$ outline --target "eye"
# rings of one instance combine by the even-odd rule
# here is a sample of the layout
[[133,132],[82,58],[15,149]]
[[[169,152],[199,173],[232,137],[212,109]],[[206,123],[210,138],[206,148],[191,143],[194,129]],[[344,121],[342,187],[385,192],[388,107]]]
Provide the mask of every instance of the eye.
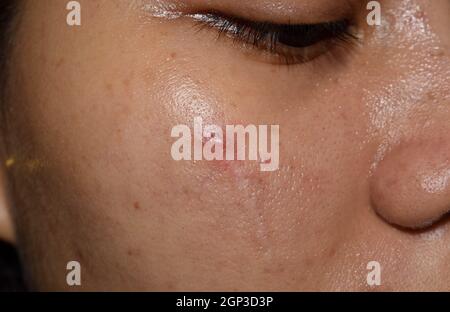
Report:
[[336,21],[313,24],[276,24],[268,22],[262,22],[252,21],[237,17],[229,16],[215,12],[213,13],[196,14],[188,15],[197,21],[201,29],[205,27],[216,29],[219,33],[219,38],[226,36],[234,40],[235,43],[240,43],[246,47],[256,49],[269,57],[272,62],[286,65],[307,63],[322,55],[332,52],[335,47],[349,47],[357,41],[357,37],[352,33],[350,21],[345,19]]

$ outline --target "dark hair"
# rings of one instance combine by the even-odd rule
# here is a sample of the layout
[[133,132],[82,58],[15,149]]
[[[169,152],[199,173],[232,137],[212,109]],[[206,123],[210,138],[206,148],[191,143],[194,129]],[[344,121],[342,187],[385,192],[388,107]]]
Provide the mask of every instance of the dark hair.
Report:
[[14,247],[6,243],[0,242],[0,292],[11,292],[24,291],[27,289],[25,288],[21,272],[21,268],[19,258],[16,251]]
[[[13,45],[13,38],[12,34],[17,16],[17,11],[20,0],[0,0],[0,118],[1,128],[3,128],[5,124],[5,118],[6,86],[9,74],[8,61],[9,54]],[[15,249],[11,246],[5,243],[0,242],[0,291],[24,291],[25,289],[21,273],[19,258]]]

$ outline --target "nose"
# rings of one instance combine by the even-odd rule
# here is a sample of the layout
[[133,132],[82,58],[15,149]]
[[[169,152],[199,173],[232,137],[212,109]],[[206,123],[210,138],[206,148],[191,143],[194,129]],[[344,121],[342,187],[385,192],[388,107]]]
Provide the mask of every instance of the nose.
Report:
[[416,229],[426,228],[446,217],[450,210],[450,135],[445,138],[416,140],[401,143],[390,150],[380,162],[371,178],[370,187],[372,204],[377,213],[389,223],[405,228]]

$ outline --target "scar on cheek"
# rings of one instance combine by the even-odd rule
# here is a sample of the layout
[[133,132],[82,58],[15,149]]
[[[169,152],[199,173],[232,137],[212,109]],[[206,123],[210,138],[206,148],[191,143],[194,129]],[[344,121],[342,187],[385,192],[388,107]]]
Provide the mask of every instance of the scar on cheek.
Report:
[[[173,128],[171,134],[172,138],[178,138],[173,144],[171,150],[172,158],[177,161],[185,160],[204,161],[232,162],[249,161],[259,163],[260,171],[274,171],[278,170],[279,164],[279,125],[233,125],[219,126],[214,124],[204,125],[202,117],[195,117],[193,126],[192,128],[187,125],[178,125]],[[228,169],[231,165],[220,165],[218,168]]]

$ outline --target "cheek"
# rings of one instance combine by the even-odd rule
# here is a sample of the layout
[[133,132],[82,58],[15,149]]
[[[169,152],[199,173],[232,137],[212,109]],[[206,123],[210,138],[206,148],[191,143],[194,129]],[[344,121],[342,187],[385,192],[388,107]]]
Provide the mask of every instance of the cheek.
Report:
[[[354,199],[346,196],[348,185],[362,190],[365,186],[358,183],[356,166],[364,171],[370,160],[364,147],[365,119],[359,117],[357,123],[352,116],[361,116],[360,107],[353,110],[349,107],[358,107],[358,103],[341,102],[341,106],[336,103],[320,99],[305,101],[291,100],[299,98],[300,92],[291,92],[273,103],[264,93],[269,93],[272,87],[266,87],[262,95],[255,92],[250,102],[241,100],[233,94],[242,94],[247,87],[245,83],[232,87],[222,85],[222,80],[215,80],[203,73],[181,70],[179,66],[177,71],[168,71],[164,79],[157,79],[158,103],[162,104],[173,124],[185,124],[192,128],[194,118],[200,116],[208,123],[224,126],[224,124],[245,124],[271,123],[280,125],[280,170],[269,173],[260,172],[258,164],[247,161],[221,161],[175,162],[170,157],[165,160],[171,196],[165,208],[176,214],[177,223],[183,220],[191,220],[189,224],[182,223],[203,244],[203,248],[214,254],[213,242],[238,240],[245,244],[247,252],[263,258],[271,254],[294,259],[303,249],[295,248],[301,237],[314,228],[339,228],[345,220],[346,214],[337,215],[333,210],[336,205],[346,207]],[[339,94],[349,90],[339,91],[339,86],[331,84],[328,89]],[[331,239],[315,234],[321,238],[324,246],[331,243]],[[305,250],[317,247],[303,239]],[[259,82],[256,77],[248,85],[252,87]],[[254,107],[253,113],[247,112],[248,106]],[[239,75],[234,75],[235,82],[239,80]],[[303,94],[312,95],[304,90]],[[271,117],[265,111],[271,112]]]

